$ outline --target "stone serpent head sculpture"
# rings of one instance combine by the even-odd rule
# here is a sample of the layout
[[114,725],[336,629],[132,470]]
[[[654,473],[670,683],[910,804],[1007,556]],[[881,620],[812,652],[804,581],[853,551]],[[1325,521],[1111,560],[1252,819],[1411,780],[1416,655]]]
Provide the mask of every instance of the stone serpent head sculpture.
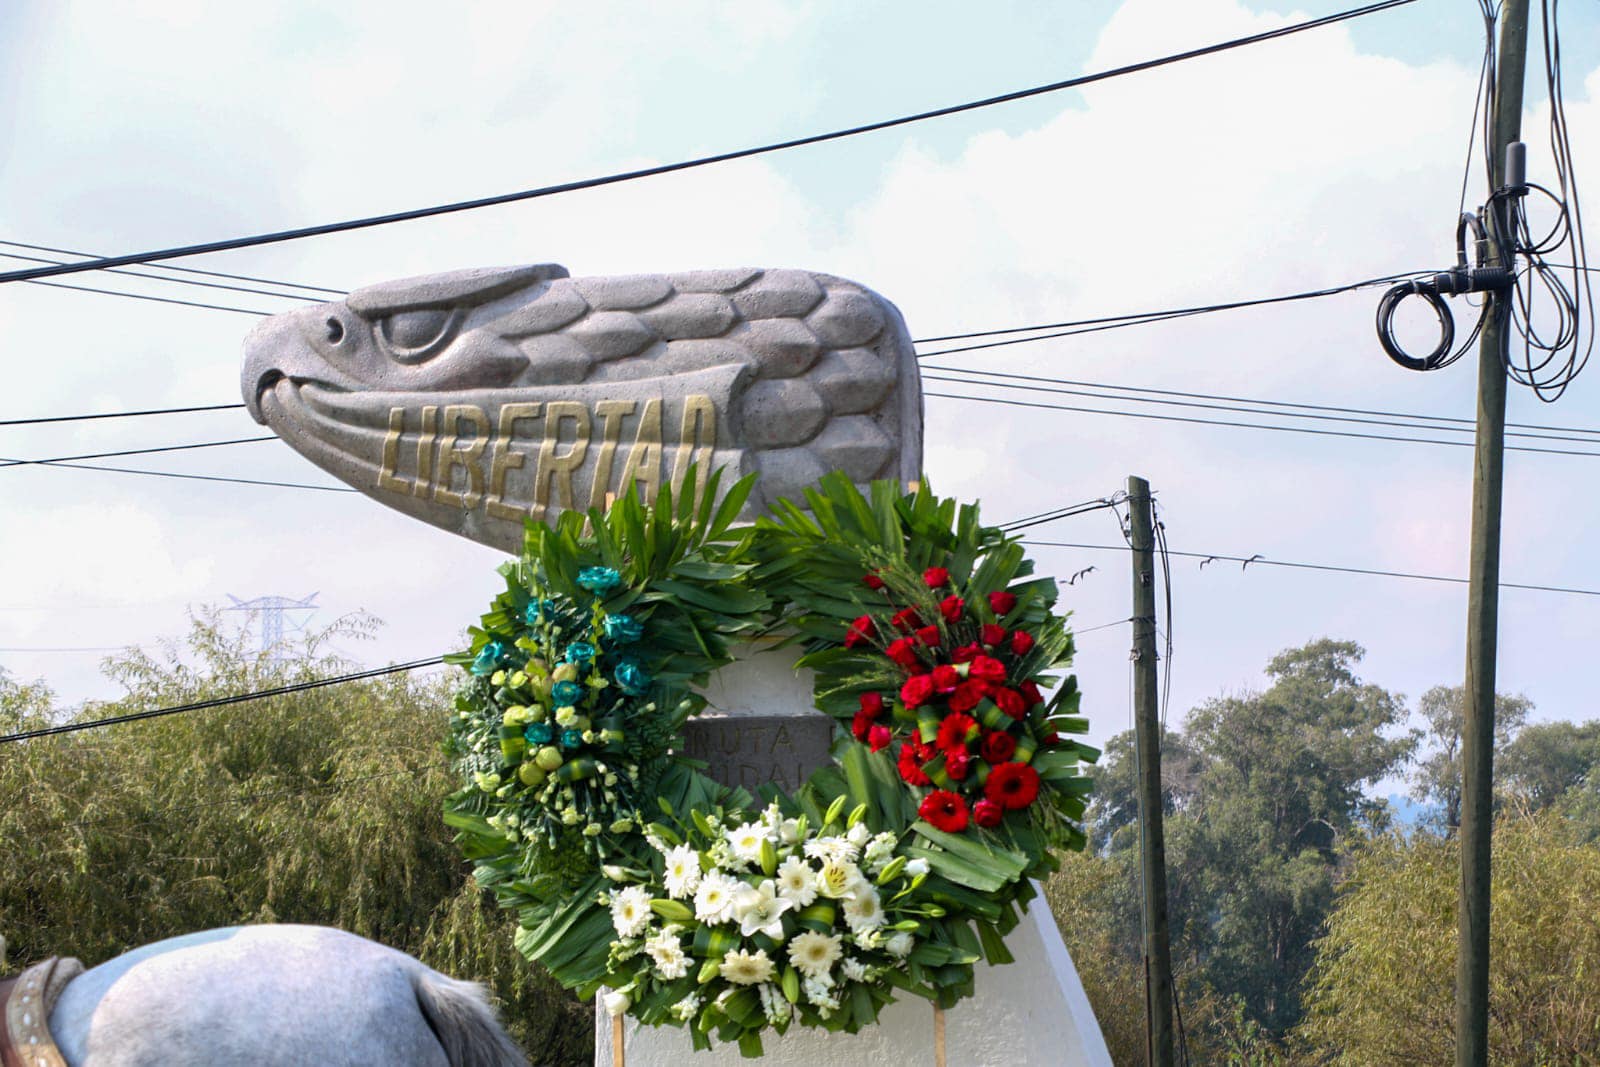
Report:
[[861,484],[876,478],[917,479],[921,465],[922,399],[914,352],[902,318],[891,303],[850,281],[805,271],[745,269],[574,279],[558,265],[466,270],[373,285],[334,302],[275,315],[259,324],[246,341],[241,390],[253,416],[318,465],[376,500],[437,526],[512,553],[521,549],[525,518],[547,521],[561,510],[600,506],[637,483],[649,500],[665,485],[680,485],[692,464],[703,480],[712,468],[762,476],[746,510],[753,515],[839,469]]

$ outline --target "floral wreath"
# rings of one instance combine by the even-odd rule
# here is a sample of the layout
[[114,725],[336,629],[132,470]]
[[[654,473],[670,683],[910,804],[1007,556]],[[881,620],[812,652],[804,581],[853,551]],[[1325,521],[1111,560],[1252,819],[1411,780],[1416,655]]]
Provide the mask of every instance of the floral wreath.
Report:
[[[631,494],[603,512],[561,514],[552,527],[529,523],[523,556],[500,568],[507,584],[458,656],[469,677],[458,696],[448,748],[466,785],[447,800],[445,816],[482,884],[519,915],[516,948],[586,998],[607,987],[606,1008],[649,1024],[686,1026],[696,1049],[735,1040],[746,1055],[761,1055],[763,1033],[802,1025],[857,1032],[902,990],[947,1007],[973,992],[975,962],[1011,962],[1003,940],[1034,893],[1030,880],[1056,869],[1056,851],[1084,847],[1082,823],[1096,750],[1063,735],[1085,733],[1075,678],[1050,675],[1071,663],[1072,636],[1054,609],[1056,583],[1033,574],[1018,541],[978,522],[977,508],[880,481],[864,496],[844,475],[832,474],[807,493],[807,511],[785,501],[753,525],[734,525],[754,480],[737,482],[718,505],[716,472],[698,494],[692,476],[648,506]],[[815,705],[838,721],[833,758],[791,796],[768,784],[755,793],[718,783],[677,750],[684,723],[706,703],[694,688],[731,660],[730,644],[777,630],[804,648],[795,665],[815,669]]]

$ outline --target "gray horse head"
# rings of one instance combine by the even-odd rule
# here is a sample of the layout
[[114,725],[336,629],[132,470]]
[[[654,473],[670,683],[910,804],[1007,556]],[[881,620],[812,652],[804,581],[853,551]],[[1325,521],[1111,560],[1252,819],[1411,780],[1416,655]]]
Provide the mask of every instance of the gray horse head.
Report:
[[599,506],[638,485],[645,497],[682,482],[692,465],[703,480],[712,468],[761,476],[747,512],[758,513],[779,497],[794,497],[828,471],[841,470],[861,484],[877,478],[916,479],[921,463],[922,405],[914,354],[903,320],[891,303],[850,281],[804,271],[747,269],[574,279],[561,266],[547,265],[469,270],[372,285],[340,301],[274,315],[247,338],[241,388],[252,415],[312,461],[383,504],[507,552],[520,549],[525,518],[547,521],[562,510]]

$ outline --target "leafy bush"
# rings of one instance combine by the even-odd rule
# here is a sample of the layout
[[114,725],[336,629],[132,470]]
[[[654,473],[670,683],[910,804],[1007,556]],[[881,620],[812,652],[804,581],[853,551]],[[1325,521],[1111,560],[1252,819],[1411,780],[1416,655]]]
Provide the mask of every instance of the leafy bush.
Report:
[[[142,944],[194,930],[252,922],[295,922],[334,925],[407,952],[454,976],[484,981],[498,997],[509,1032],[542,1063],[587,1064],[592,1056],[592,1014],[514,952],[514,917],[498,913],[473,884],[440,814],[441,799],[454,788],[441,748],[453,677],[399,674],[247,703],[0,746],[0,925],[14,969],[48,955],[76,955],[90,966]],[[291,662],[272,663],[206,613],[194,621],[186,641],[150,654],[136,649],[106,661],[105,671],[128,691],[124,698],[67,714],[54,707],[49,691],[0,678],[0,733],[72,719],[92,719],[345,673],[354,666],[329,652],[329,642],[371,633],[371,620],[345,620],[307,639],[302,655]]]

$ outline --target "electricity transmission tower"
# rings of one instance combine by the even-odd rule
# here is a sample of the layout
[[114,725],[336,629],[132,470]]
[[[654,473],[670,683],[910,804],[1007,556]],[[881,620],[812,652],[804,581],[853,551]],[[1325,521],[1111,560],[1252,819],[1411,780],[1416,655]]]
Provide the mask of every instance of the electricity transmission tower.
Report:
[[[310,617],[317,609],[314,602],[318,593],[314,592],[300,600],[279,596],[262,596],[246,601],[228,593],[234,606],[223,610],[250,612],[250,618],[259,621],[260,650],[275,662],[285,658],[284,639],[286,632],[294,632],[304,628]],[[290,612],[308,612],[297,620],[292,618],[286,619]]]

